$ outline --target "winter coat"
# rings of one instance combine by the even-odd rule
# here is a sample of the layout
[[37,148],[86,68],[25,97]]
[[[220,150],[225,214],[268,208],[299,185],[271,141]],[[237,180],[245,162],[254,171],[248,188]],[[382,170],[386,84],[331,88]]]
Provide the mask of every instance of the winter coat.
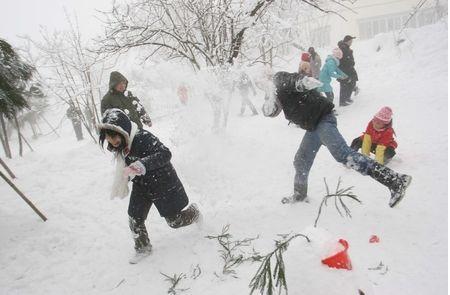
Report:
[[319,79],[319,76],[321,69],[322,64],[320,56],[317,53],[311,56],[310,64],[312,76],[313,77],[317,79]]
[[375,159],[379,164],[384,164],[385,158],[385,152],[387,148],[394,150],[397,146],[397,144],[393,137],[395,133],[393,129],[390,125],[384,129],[379,131],[374,128],[371,120],[368,125],[365,131],[361,137],[362,143],[361,152],[365,155],[369,156],[371,151],[374,149],[375,155]]
[[141,120],[143,118],[148,117],[147,113],[140,103],[138,98],[133,96],[129,90],[127,96],[123,93],[115,90],[116,85],[123,81],[128,85],[128,81],[121,73],[117,72],[112,72],[110,75],[109,87],[109,91],[103,98],[101,102],[101,113],[103,114],[107,109],[116,108],[120,109],[126,113],[130,118],[133,122],[137,124],[139,128],[143,127]]
[[267,108],[274,111],[268,113],[263,106],[264,115],[267,116],[273,117],[279,114],[281,108],[283,111],[287,120],[298,125],[302,128],[309,131],[313,131],[316,127],[324,115],[329,114],[333,110],[334,106],[329,100],[322,96],[315,90],[310,90],[298,92],[295,86],[296,82],[303,77],[297,73],[277,72],[273,78],[276,89],[276,98],[274,108]]
[[338,47],[342,50],[343,54],[343,56],[341,60],[340,59],[339,69],[340,69],[353,81],[358,81],[358,76],[356,71],[354,67],[355,63],[353,55],[353,50],[349,48],[351,47],[343,41],[339,41],[338,43]]
[[373,127],[372,120],[368,125],[366,129],[366,130],[361,137],[364,141],[364,135],[366,135],[370,136],[371,143],[374,144],[378,145],[382,145],[386,147],[392,147],[393,149],[397,148],[398,145],[394,138],[395,133],[392,127],[388,127],[380,131],[378,131]]
[[136,176],[132,179],[133,185],[132,194],[138,194],[158,204],[158,210],[161,216],[168,217],[178,214],[188,203],[188,198],[181,182],[174,168],[170,162],[172,155],[169,149],[160,142],[158,138],[148,131],[140,128],[133,134],[132,124],[128,118],[117,112],[110,112],[105,114],[101,124],[99,124],[99,129],[111,129],[123,135],[127,143],[128,148],[121,153],[127,166],[134,162],[139,161],[145,166],[146,172],[144,175]]
[[183,186],[175,170],[170,161],[172,156],[170,150],[159,141],[160,140],[148,131],[143,129],[139,129],[133,139],[130,152],[126,155],[125,160],[126,166],[138,160],[143,163],[146,169],[146,174],[141,176],[137,176],[132,179],[133,185],[132,193],[138,192],[149,198],[154,202],[158,203],[158,210],[161,216],[168,217],[178,214],[188,203],[188,199]]
[[331,86],[332,77],[333,78],[340,78],[344,79],[348,76],[338,68],[339,64],[339,60],[334,57],[335,56],[329,55],[326,59],[325,63],[320,72],[319,79],[323,84],[322,88],[317,89],[322,92],[332,92],[333,90]]

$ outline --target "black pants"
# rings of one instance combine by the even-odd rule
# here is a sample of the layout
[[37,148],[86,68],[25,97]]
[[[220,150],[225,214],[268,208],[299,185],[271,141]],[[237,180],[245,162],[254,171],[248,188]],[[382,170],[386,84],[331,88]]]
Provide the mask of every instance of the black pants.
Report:
[[[386,163],[394,157],[396,153],[394,148],[390,147],[387,147],[384,153],[384,163]],[[350,146],[353,150],[358,151],[362,146],[363,140],[360,138],[362,137],[356,137],[352,142]],[[372,144],[371,148],[371,152],[374,153],[375,153],[377,145],[378,144]]]
[[345,81],[340,82],[340,97],[339,99],[340,105],[346,104],[350,99],[355,86],[356,86],[356,81],[353,81],[353,80],[349,83]]
[[161,217],[170,218],[178,215],[189,202],[188,198],[182,186],[177,187],[176,191],[172,191],[171,194],[166,194],[159,197],[153,198],[152,194],[149,194],[144,188],[140,189],[137,185],[133,185],[133,189],[130,198],[128,210],[128,215],[132,218],[139,224],[144,223],[147,218],[150,208],[154,204]]

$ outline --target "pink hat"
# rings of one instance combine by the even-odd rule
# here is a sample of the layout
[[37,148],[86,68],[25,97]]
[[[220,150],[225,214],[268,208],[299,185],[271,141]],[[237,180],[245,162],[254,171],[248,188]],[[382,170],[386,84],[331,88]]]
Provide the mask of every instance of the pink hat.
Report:
[[341,49],[339,48],[334,48],[332,52],[332,54],[335,58],[340,59],[343,57],[343,53]]
[[387,124],[391,122],[392,118],[392,109],[389,107],[386,106],[382,108],[375,114],[374,119],[385,124]]

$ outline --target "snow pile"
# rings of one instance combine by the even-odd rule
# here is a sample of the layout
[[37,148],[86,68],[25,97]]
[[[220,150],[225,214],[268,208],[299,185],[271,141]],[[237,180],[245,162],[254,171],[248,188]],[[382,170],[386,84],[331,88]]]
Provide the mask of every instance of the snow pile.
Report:
[[[292,241],[284,254],[289,294],[357,294],[359,288],[367,294],[446,294],[447,284],[447,137],[447,28],[443,23],[408,31],[408,39],[397,47],[389,33],[370,40],[353,44],[361,92],[352,105],[338,110],[338,127],[348,142],[361,133],[379,108],[388,104],[394,111],[394,126],[399,144],[397,155],[390,164],[393,169],[411,174],[413,181],[403,202],[395,209],[388,208],[389,192],[385,187],[336,163],[324,146],[319,152],[310,175],[310,203],[282,205],[280,199],[291,193],[294,172],[292,161],[305,131],[289,125],[282,115],[274,119],[255,116],[238,117],[239,99],[233,98],[227,131],[219,134],[210,133],[212,117],[209,102],[199,94],[183,109],[176,101],[176,83],[163,84],[168,76],[157,70],[165,66],[167,75],[181,69],[169,64],[158,66],[142,78],[141,83],[160,83],[150,91],[156,100],[167,100],[180,112],[156,119],[151,131],[173,150],[173,163],[191,200],[197,203],[204,216],[204,225],[172,230],[152,207],[147,224],[155,253],[137,265],[127,264],[134,247],[127,224],[127,199],[109,201],[110,181],[114,167],[111,154],[103,152],[88,139],[76,143],[69,121],[65,121],[59,138],[32,142],[36,151],[6,162],[19,178],[15,182],[50,219],[44,224],[6,184],[0,185],[0,294],[166,294],[171,285],[162,275],[184,274],[177,294],[249,294],[249,283],[260,264],[247,262],[236,268],[233,275],[223,275],[218,243],[204,236],[219,234],[228,223],[234,240],[260,236],[250,245],[262,254],[272,251],[279,234],[304,233],[311,239],[310,243],[299,237]],[[344,186],[354,186],[353,192],[362,200],[363,204],[347,201],[353,219],[340,217],[331,201],[323,210],[316,228],[312,227],[325,191],[324,176],[332,191],[341,176]],[[348,252],[353,266],[353,271],[332,269],[320,263],[342,237],[350,244]],[[204,82],[182,71],[179,75],[194,89],[204,87]],[[262,91],[252,100],[260,107],[263,101]],[[278,65],[280,69],[295,70],[298,64]],[[380,243],[368,243],[373,234],[380,237]],[[134,94],[146,92],[136,84]],[[130,88],[135,76],[130,76]]]

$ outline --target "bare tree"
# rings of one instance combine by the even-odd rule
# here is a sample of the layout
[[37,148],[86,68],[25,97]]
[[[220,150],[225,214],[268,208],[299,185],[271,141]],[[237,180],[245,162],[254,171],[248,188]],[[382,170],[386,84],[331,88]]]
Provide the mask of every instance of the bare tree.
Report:
[[153,1],[137,0],[129,4],[121,5],[113,4],[111,11],[104,12],[105,36],[99,41],[100,47],[97,51],[108,54],[114,54],[128,50],[132,48],[145,46],[150,49],[146,54],[145,59],[150,58],[156,54],[160,54],[169,59],[178,58],[188,60],[196,70],[205,66],[209,67],[228,63],[232,64],[234,59],[239,55],[247,29],[255,25],[274,0],[246,1],[220,0],[159,0]]
[[96,126],[100,119],[96,101],[100,102],[100,93],[98,83],[102,78],[97,75],[102,75],[105,67],[105,61],[99,58],[99,56],[88,49],[88,45],[83,39],[80,33],[76,16],[72,19],[66,12],[67,21],[69,25],[69,30],[51,33],[44,29],[41,32],[42,41],[38,41],[26,38],[38,51],[40,56],[37,60],[37,66],[45,70],[42,72],[48,72],[48,77],[41,76],[41,83],[52,92],[51,93],[69,105],[70,101],[74,103],[79,118],[94,141],[97,141],[90,126]]
[[[183,59],[189,61],[196,70],[206,67],[227,64],[233,64],[236,58],[243,55],[243,60],[247,59],[256,62],[270,63],[274,48],[286,46],[294,37],[294,32],[297,26],[282,20],[286,15],[297,16],[302,11],[319,11],[323,13],[337,13],[325,7],[326,2],[341,4],[349,0],[256,0],[252,1],[238,0],[135,0],[130,3],[121,5],[114,3],[110,11],[103,12],[103,20],[105,27],[105,35],[96,41],[100,44],[97,52],[104,54],[111,55],[127,51],[133,48],[145,48],[144,61],[156,55],[171,59]],[[256,54],[252,51],[255,47],[260,49]],[[249,44],[245,45],[246,39],[250,40]],[[249,37],[244,36],[250,31]]]

